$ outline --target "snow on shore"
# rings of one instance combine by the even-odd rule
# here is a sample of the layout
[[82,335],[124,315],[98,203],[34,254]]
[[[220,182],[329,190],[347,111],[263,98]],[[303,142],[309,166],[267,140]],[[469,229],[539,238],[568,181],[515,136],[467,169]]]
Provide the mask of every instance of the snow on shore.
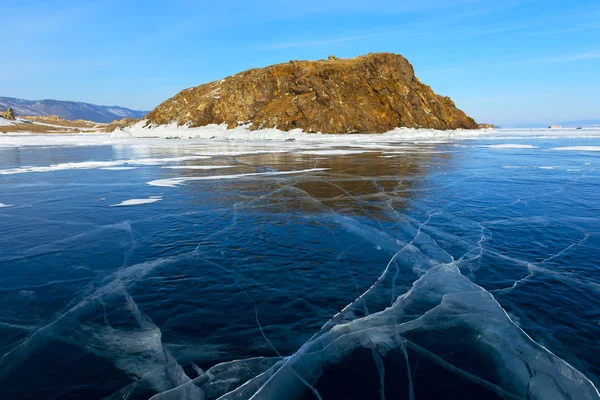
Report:
[[256,141],[289,141],[312,142],[336,142],[342,144],[352,144],[389,142],[413,140],[429,141],[434,140],[469,139],[478,139],[487,138],[491,139],[548,138],[576,137],[580,138],[593,137],[600,137],[600,129],[596,128],[584,129],[563,129],[559,130],[541,129],[500,129],[460,130],[443,131],[428,129],[398,128],[382,134],[342,134],[336,135],[317,133],[307,134],[298,129],[286,132],[271,128],[256,130],[251,130],[246,126],[242,125],[232,129],[227,129],[226,125],[209,125],[197,128],[192,128],[185,126],[178,126],[174,123],[166,125],[145,127],[146,121],[141,121],[136,124],[126,128],[118,129],[110,135],[114,138],[151,138],[174,139],[202,139]]
[[9,126],[14,125],[14,122],[10,120],[6,119],[2,117],[0,117],[0,126]]

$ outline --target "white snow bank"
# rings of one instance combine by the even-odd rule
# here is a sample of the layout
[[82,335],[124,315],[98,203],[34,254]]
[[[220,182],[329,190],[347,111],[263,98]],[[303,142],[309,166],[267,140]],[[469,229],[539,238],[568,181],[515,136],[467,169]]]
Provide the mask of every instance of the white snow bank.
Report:
[[133,199],[122,201],[121,203],[117,204],[111,205],[111,207],[128,206],[133,206],[138,205],[149,204],[157,202],[162,200],[162,196],[151,196],[151,197],[144,199]]
[[506,149],[529,149],[538,148],[538,146],[522,144],[510,144],[506,143],[508,144],[501,144],[482,146],[487,148]]
[[591,151],[595,152],[600,151],[600,146],[571,146],[569,147],[565,147],[553,148],[550,150],[559,151]]
[[[334,150],[342,147],[378,150],[392,150],[404,151],[425,146],[443,143],[449,143],[455,140],[476,140],[480,139],[506,141],[542,139],[559,138],[600,138],[600,128],[576,130],[572,129],[555,130],[545,129],[505,129],[493,131],[468,130],[441,131],[421,129],[398,128],[382,134],[308,134],[298,130],[285,132],[274,129],[267,129],[252,131],[244,127],[227,130],[225,126],[211,125],[199,128],[178,127],[171,125],[149,128],[145,128],[139,123],[131,127],[116,131],[111,134],[84,134],[36,135],[29,133],[0,134],[0,149],[29,146],[136,146],[181,148],[187,150],[200,147],[197,151],[206,156],[233,156],[249,154],[281,153],[330,149]],[[165,140],[173,137],[180,140]]]
[[122,169],[124,165],[132,166],[147,165],[157,165],[202,159],[208,158],[204,156],[183,156],[181,157],[159,158],[150,158],[123,160],[105,161],[93,161],[77,162],[56,164],[48,166],[31,166],[0,170],[0,175],[9,175],[22,173],[39,172],[49,172],[65,170],[84,169],[94,169],[98,168],[107,169],[113,169],[118,168]]
[[6,119],[2,117],[0,117],[0,126],[9,126],[14,125],[14,122],[10,120]]
[[291,171],[278,171],[272,172],[250,173],[243,174],[221,175],[194,177],[182,177],[154,180],[146,183],[152,186],[169,187],[175,187],[184,184],[189,181],[212,180],[224,180],[260,176],[273,176],[308,173],[327,170],[330,168],[314,168],[310,169]]
[[34,172],[47,172],[63,170],[78,169],[88,169],[110,167],[116,166],[122,164],[121,162],[117,161],[104,161],[100,162],[94,161],[85,161],[87,162],[65,163],[57,164],[48,166],[26,167],[15,168],[11,169],[0,170],[0,175],[7,175],[23,173]]
[[146,121],[141,121],[127,128],[119,129],[112,133],[112,138],[140,138],[233,140],[252,141],[287,141],[343,143],[349,146],[366,144],[383,143],[388,146],[394,142],[419,141],[443,143],[453,139],[471,139],[488,138],[492,139],[529,138],[536,139],[540,138],[587,137],[600,137],[600,128],[550,130],[552,129],[512,129],[490,130],[460,130],[443,131],[427,129],[398,128],[382,134],[339,134],[305,133],[298,129],[286,132],[271,128],[267,129],[251,130],[246,126],[240,126],[229,130],[225,124],[219,125],[214,124],[196,128],[192,128],[185,126],[178,126],[174,123],[166,125],[145,127]]
[[256,130],[251,130],[246,126],[241,126],[228,130],[226,124],[217,125],[213,124],[196,128],[190,128],[186,126],[178,126],[174,123],[165,125],[145,127],[147,121],[141,121],[134,125],[114,131],[110,136],[118,138],[130,138],[135,137],[139,138],[188,139],[238,140],[259,141],[269,141],[340,142],[344,143],[367,142],[380,142],[415,139],[425,140],[438,139],[447,139],[462,135],[471,136],[489,135],[496,131],[466,130],[440,131],[425,129],[399,128],[382,134],[333,134],[313,133],[309,134],[297,129],[286,132],[272,128]]

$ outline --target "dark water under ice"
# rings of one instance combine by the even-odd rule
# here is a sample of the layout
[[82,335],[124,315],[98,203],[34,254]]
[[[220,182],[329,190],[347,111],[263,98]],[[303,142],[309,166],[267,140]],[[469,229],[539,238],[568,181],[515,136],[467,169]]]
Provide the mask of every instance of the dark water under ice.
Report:
[[[600,170],[600,139],[554,139],[516,141],[534,148],[485,147],[506,143],[506,139],[388,144],[384,146],[301,149],[302,145],[284,147],[163,141],[81,146],[20,146],[0,148],[0,322],[0,399],[245,399],[595,399],[600,381]],[[222,166],[229,168],[191,169],[182,166]],[[89,161],[138,160],[94,165]],[[567,146],[588,146],[578,150],[550,150]],[[110,207],[135,198],[131,205]],[[231,179],[215,179],[223,175],[237,175]]]

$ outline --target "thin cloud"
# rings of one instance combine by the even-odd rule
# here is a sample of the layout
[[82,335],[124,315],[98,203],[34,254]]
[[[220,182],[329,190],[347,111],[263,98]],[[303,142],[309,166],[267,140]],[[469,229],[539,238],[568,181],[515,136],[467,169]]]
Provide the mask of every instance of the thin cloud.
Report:
[[579,61],[600,59],[600,50],[595,50],[576,54],[566,55],[550,57],[543,57],[531,59],[523,61],[523,64],[553,64],[574,62]]
[[584,26],[571,27],[555,30],[544,31],[532,33],[532,35],[548,35],[559,34],[588,31],[591,30],[600,29],[600,23],[595,23],[597,24],[592,24]]

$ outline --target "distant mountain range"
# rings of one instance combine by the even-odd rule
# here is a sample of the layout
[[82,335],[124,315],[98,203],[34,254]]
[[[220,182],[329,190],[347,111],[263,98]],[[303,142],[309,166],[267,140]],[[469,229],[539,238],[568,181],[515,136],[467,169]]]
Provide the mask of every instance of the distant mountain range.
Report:
[[55,115],[67,120],[73,120],[82,119],[97,122],[107,123],[116,120],[126,118],[140,118],[146,115],[147,111],[132,110],[124,107],[116,106],[103,106],[80,102],[52,100],[26,100],[8,97],[0,97],[0,111],[5,111],[9,108],[13,109],[16,116],[50,116]]

